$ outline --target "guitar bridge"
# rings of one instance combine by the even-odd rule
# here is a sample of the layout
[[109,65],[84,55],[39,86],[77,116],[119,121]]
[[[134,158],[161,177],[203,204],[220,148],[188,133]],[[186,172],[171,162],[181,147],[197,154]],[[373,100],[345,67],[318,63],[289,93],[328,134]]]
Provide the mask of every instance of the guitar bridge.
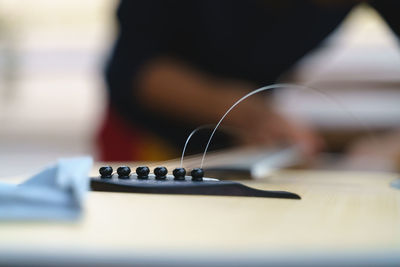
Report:
[[[167,175],[165,167],[159,167],[154,170],[154,174],[150,174],[147,167],[138,167],[136,174],[130,174],[130,168],[125,166],[118,168],[117,174],[113,174],[110,166],[100,168],[100,176],[91,178],[90,181],[92,191],[114,192],[137,193],[164,194],[202,195],[221,196],[263,197],[268,198],[302,199],[299,195],[290,192],[282,191],[262,190],[249,187],[238,182],[230,181],[221,181],[217,179],[202,177],[201,173],[202,169],[195,169],[191,176],[182,175],[184,168],[179,168],[181,172],[174,171],[174,175]],[[143,168],[147,168],[145,173]],[[107,173],[105,170],[107,167]]]

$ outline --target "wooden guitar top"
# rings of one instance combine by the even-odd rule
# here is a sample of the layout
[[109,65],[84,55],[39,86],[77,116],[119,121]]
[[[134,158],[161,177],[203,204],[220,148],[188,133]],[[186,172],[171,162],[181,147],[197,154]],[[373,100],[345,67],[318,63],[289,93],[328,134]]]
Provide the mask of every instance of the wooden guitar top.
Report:
[[0,229],[0,260],[14,255],[14,262],[29,255],[49,260],[61,258],[67,262],[85,259],[91,262],[131,263],[136,262],[149,263],[162,260],[177,263],[187,263],[194,259],[199,262],[252,263],[306,263],[316,259],[331,263],[350,262],[400,265],[400,190],[389,185],[398,178],[397,174],[384,173],[295,171],[280,171],[257,182],[243,181],[244,185],[263,190],[279,190],[295,192],[302,196],[301,200],[223,196],[148,194],[97,192],[89,193],[82,220],[75,222],[54,222],[28,223],[2,222]]

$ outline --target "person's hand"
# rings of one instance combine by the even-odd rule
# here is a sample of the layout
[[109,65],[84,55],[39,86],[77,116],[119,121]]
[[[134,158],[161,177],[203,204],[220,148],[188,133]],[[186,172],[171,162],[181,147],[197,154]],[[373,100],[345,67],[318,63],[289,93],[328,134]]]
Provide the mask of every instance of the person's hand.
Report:
[[234,127],[239,130],[239,135],[242,143],[246,145],[279,145],[281,144],[297,146],[307,158],[312,158],[323,147],[324,143],[321,137],[316,134],[312,129],[302,122],[297,121],[293,121],[267,106],[264,97],[254,95],[245,100],[234,109],[226,118],[226,124]]

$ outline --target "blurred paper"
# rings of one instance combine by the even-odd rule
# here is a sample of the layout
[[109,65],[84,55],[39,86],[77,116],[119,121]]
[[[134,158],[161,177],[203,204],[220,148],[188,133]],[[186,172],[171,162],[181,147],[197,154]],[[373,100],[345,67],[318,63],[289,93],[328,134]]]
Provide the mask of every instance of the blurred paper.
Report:
[[257,179],[264,178],[270,175],[275,171],[284,168],[296,166],[302,162],[301,154],[298,148],[292,146],[290,147],[286,147],[272,148],[262,147],[242,148],[220,152],[213,152],[208,155],[205,162],[204,168],[208,175],[222,179]]
[[0,183],[0,220],[72,220],[78,218],[81,213],[84,197],[89,188],[89,183],[88,174],[91,169],[93,161],[90,157],[79,157],[81,158],[60,159],[55,165],[48,167],[41,172],[33,176],[21,184]]

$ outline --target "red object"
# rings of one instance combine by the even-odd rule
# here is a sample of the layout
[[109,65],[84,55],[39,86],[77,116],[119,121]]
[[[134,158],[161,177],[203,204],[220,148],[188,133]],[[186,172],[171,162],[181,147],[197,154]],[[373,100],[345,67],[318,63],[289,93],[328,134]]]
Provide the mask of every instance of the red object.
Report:
[[159,137],[137,126],[130,123],[117,113],[113,108],[109,108],[105,117],[97,139],[97,145],[99,153],[99,160],[104,161],[162,161],[177,157],[179,153],[176,148],[173,148]]
[[140,152],[142,148],[141,136],[140,131],[131,125],[114,111],[112,108],[109,108],[106,113],[100,132],[97,139],[97,144],[99,149],[100,161],[131,161],[140,160]]

